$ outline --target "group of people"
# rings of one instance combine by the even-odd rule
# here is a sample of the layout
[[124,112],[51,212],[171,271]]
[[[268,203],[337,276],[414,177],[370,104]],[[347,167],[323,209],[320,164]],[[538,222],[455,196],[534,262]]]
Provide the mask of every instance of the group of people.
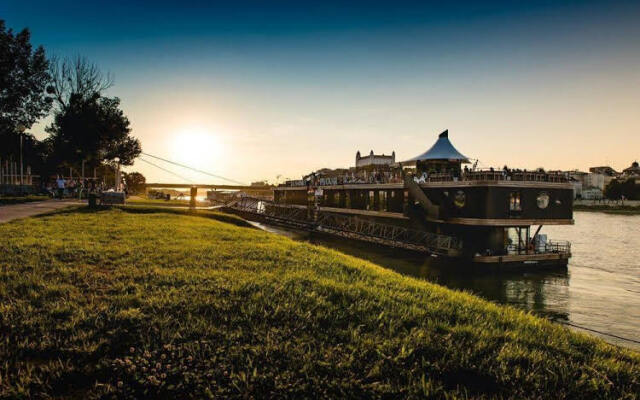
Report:
[[[352,184],[371,184],[402,183],[404,174],[401,168],[390,168],[388,169],[382,169],[347,171],[342,174],[330,175],[313,173],[298,181],[288,181],[285,186],[322,186]],[[516,169],[511,169],[506,166],[502,169],[477,170],[465,166],[464,169],[457,168],[449,168],[445,170],[431,170],[427,171],[418,167],[413,177],[414,181],[418,183],[424,183],[432,181],[473,179],[476,174],[489,173],[493,175],[497,173],[501,175],[503,180],[510,180],[523,174],[532,173],[550,175],[542,169],[531,171]],[[549,179],[557,177],[552,173]]]
[[61,199],[65,197],[81,197],[83,194],[86,195],[91,192],[100,192],[106,189],[103,182],[99,182],[95,179],[86,178],[84,179],[66,179],[62,176],[58,175],[54,180],[48,182],[46,186],[46,191],[53,197]]
[[480,175],[490,173],[494,180],[497,175],[503,180],[541,181],[558,182],[564,182],[568,180],[566,173],[550,171],[546,171],[542,168],[540,168],[533,170],[510,168],[505,165],[502,169],[489,168],[488,170],[472,170],[465,166],[463,173],[463,177],[472,178],[470,179],[477,178],[479,173]]
[[379,170],[375,169],[370,171],[365,170],[346,172],[343,174],[332,176],[320,176],[314,173],[311,174],[301,181],[291,181],[289,185],[294,186],[305,183],[306,185],[319,186],[354,184],[367,184],[400,183],[404,182],[401,169],[395,170]]
[[[553,172],[545,172],[542,168],[532,171],[517,169],[510,169],[506,165],[501,169],[476,170],[475,166],[471,169],[466,165],[463,170],[458,163],[456,166],[447,166],[437,169],[430,168],[427,172],[427,165],[417,165],[413,178],[415,182],[420,183],[446,181],[471,180],[479,178],[477,174],[488,174],[492,176],[486,179],[521,180],[537,180],[560,181],[565,177]],[[382,168],[350,170],[343,173],[336,171],[332,173],[312,173],[300,180],[287,181],[284,186],[322,186],[352,184],[370,184],[403,183],[404,179],[404,173],[402,169],[393,167],[387,168]]]

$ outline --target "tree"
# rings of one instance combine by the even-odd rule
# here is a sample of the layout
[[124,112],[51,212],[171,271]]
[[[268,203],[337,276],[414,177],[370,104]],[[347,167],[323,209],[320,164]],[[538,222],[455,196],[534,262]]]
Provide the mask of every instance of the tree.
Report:
[[51,64],[52,90],[57,106],[54,121],[47,129],[50,135],[57,162],[77,167],[83,161],[88,161],[91,167],[98,167],[101,163],[131,165],[142,150],[139,141],[130,135],[129,121],[120,108],[120,101],[117,97],[109,98],[102,93],[113,85],[113,78],[109,73],[105,74],[94,64],[83,57],[79,56],[73,59],[54,59]]
[[605,198],[612,200],[617,200],[621,198],[622,192],[622,184],[616,179],[612,179],[607,185],[604,190],[604,194]]
[[116,97],[112,98],[104,97],[95,92],[90,98],[86,94],[74,93],[69,97],[67,105],[56,112],[53,123],[47,128],[54,151],[54,156],[59,164],[63,163],[72,166],[78,166],[83,161],[89,161],[92,167],[96,167],[104,162],[109,163],[118,162],[123,165],[132,165],[134,160],[141,152],[141,146],[138,140],[131,136],[130,122],[119,107],[121,101]]
[[634,179],[628,179],[624,181],[616,179],[614,179],[605,187],[604,194],[606,198],[613,200],[618,200],[623,197],[628,200],[635,200],[640,199],[640,185],[636,184]]
[[141,173],[137,172],[133,172],[124,174],[125,182],[127,186],[129,193],[140,193],[144,191],[145,187],[146,179]]
[[7,30],[4,21],[0,20],[0,156],[17,153],[18,147],[18,136],[21,130],[28,129],[38,120],[47,115],[51,107],[53,89],[50,85],[49,63],[46,58],[44,49],[40,45],[34,51],[30,42],[31,37],[28,28],[16,34],[11,29]]
[[52,86],[51,92],[60,110],[63,111],[71,105],[72,99],[76,99],[79,97],[84,100],[88,100],[97,94],[100,95],[113,85],[114,80],[112,74],[103,74],[96,64],[92,63],[82,56],[78,56],[72,59],[68,58],[62,59],[53,56],[50,71]]

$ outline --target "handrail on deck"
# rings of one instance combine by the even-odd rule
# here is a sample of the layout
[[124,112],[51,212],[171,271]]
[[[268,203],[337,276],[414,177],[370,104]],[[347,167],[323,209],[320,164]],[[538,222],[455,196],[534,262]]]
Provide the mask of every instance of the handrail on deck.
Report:
[[[457,174],[447,172],[441,173],[419,174],[409,174],[419,183],[466,181],[506,181],[529,182],[542,182],[563,183],[570,182],[566,174],[555,172],[525,171],[519,170],[484,169],[482,170],[464,170]],[[320,186],[352,184],[374,184],[401,183],[401,180],[394,176],[388,177],[381,175],[374,179],[371,175],[366,179],[351,179],[345,180],[341,177],[325,178],[320,178],[315,184]],[[306,182],[301,180],[299,181],[290,181],[286,184],[279,185],[283,187],[301,187],[306,186]]]
[[571,242],[567,241],[554,240],[550,240],[542,246],[536,246],[530,249],[525,248],[527,247],[520,246],[513,244],[508,245],[505,249],[507,253],[528,254],[571,254]]
[[545,244],[545,253],[557,253],[566,254],[571,253],[571,242],[567,241],[557,241],[551,240]]

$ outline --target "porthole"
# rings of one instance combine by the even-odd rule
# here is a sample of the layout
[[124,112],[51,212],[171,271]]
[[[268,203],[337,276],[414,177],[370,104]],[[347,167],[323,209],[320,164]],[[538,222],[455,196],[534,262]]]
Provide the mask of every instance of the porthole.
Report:
[[542,209],[546,209],[547,208],[549,204],[550,198],[548,194],[544,192],[541,192],[537,197],[537,204],[538,208]]

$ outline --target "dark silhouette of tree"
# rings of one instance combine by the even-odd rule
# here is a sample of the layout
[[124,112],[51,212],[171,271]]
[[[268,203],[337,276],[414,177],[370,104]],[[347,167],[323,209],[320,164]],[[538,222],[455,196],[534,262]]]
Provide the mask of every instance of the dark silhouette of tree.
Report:
[[54,153],[54,157],[58,164],[64,164],[77,168],[83,160],[89,162],[90,167],[96,167],[104,162],[113,163],[118,162],[123,165],[131,165],[136,157],[141,153],[141,147],[139,141],[130,135],[131,131],[129,121],[120,108],[120,101],[117,97],[112,98],[104,97],[96,93],[89,97],[85,94],[75,93],[69,97],[68,104],[63,108],[57,111],[53,123],[47,128]]
[[28,28],[16,34],[11,29],[7,30],[4,21],[0,20],[0,156],[15,155],[19,150],[19,141],[18,136],[22,130],[30,128],[38,120],[47,115],[51,107],[53,89],[50,85],[49,64],[46,58],[44,49],[39,45],[34,51],[30,42],[31,37]]
[[605,198],[612,200],[617,200],[621,198],[622,192],[622,187],[621,183],[614,179],[610,181],[607,185],[604,190],[604,194]]
[[51,170],[61,166],[71,167],[79,171],[83,162],[89,170],[107,164],[131,165],[141,151],[140,141],[131,136],[130,122],[120,108],[120,100],[115,97],[107,97],[102,94],[113,85],[113,77],[109,74],[104,74],[97,66],[81,56],[71,59],[52,58],[51,62],[47,61],[43,48],[39,47],[34,51],[30,43],[30,32],[26,29],[15,35],[11,29],[6,30],[4,21],[0,20],[0,157],[11,155],[16,158],[20,147],[19,134],[48,113],[52,104],[56,105],[54,121],[46,130],[51,136],[40,142],[30,134],[23,135],[23,149],[26,164],[36,165],[44,170]]
[[54,59],[51,64],[52,89],[57,107],[53,123],[46,129],[50,135],[51,147],[54,151],[53,158],[58,165],[62,164],[78,168],[84,160],[89,168],[95,168],[105,163],[112,165],[118,163],[130,166],[141,151],[140,142],[130,135],[131,131],[129,121],[120,108],[120,100],[116,97],[110,98],[102,94],[113,85],[113,78],[109,73],[105,74],[93,63],[82,56],[71,59]]
[[127,186],[129,193],[139,193],[143,192],[145,187],[146,179],[141,173],[137,172],[133,172],[129,173],[125,173],[124,176],[125,182]]
[[614,200],[618,200],[623,197],[628,200],[640,200],[640,185],[636,184],[634,179],[628,179],[624,181],[616,179],[614,179],[606,186],[604,192],[604,196],[608,199]]
[[104,91],[113,86],[114,80],[112,74],[103,74],[96,64],[92,63],[82,56],[78,56],[72,59],[69,58],[61,59],[57,57],[52,57],[50,71],[52,86],[52,93],[57,104],[60,110],[64,110],[69,107],[72,99],[79,97],[85,100],[92,98],[96,94],[101,95]]

